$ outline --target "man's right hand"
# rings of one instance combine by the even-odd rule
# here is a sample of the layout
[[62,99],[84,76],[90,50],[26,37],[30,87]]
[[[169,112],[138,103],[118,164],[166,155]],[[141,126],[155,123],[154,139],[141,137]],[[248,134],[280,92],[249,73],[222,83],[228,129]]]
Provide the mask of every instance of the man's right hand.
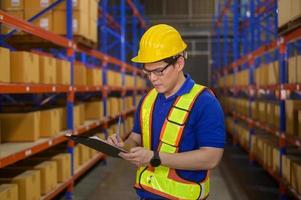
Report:
[[114,145],[118,147],[124,147],[125,145],[125,144],[122,140],[117,134],[112,134],[114,135],[109,136],[107,140],[108,143],[112,145]]

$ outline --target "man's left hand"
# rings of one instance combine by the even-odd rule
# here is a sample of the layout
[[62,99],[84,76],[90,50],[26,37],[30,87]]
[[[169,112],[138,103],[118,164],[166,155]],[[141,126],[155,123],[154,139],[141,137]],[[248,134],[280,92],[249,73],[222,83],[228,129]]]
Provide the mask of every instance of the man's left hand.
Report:
[[153,155],[153,151],[145,149],[146,148],[140,147],[135,147],[131,149],[129,153],[120,153],[119,156],[126,160],[130,161],[132,163],[138,167],[141,167],[149,165],[151,158],[152,160]]

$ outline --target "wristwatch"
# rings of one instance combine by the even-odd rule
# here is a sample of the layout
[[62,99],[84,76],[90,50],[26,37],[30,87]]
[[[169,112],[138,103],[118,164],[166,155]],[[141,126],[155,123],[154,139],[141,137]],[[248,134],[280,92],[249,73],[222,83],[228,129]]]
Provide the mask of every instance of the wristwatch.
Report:
[[160,157],[159,156],[159,152],[158,151],[154,151],[153,150],[154,154],[151,160],[150,161],[150,165],[153,167],[158,167],[161,163]]

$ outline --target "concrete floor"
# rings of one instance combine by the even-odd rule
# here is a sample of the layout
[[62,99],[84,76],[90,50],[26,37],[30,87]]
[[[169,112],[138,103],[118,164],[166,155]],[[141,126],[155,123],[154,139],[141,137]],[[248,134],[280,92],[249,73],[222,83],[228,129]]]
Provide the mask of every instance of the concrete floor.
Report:
[[[106,165],[100,164],[90,171],[88,175],[84,177],[76,187],[74,194],[74,199],[79,200],[83,200],[87,199],[92,200],[115,200],[121,198],[127,200],[132,200],[137,199],[133,186],[135,175],[135,167],[124,160],[118,159],[108,158]],[[233,198],[229,192],[229,190],[221,174],[220,168],[216,168],[218,169],[212,171],[211,180],[211,193],[208,199],[209,200],[223,199],[224,200],[232,200]]]
[[[211,190],[208,200],[262,200],[271,200],[278,199],[279,195],[277,183],[259,166],[255,164],[251,164],[248,160],[248,155],[239,148],[239,147],[231,145],[227,145],[225,149],[225,153],[222,161],[218,168],[212,171],[211,176]],[[135,175],[135,167],[122,159],[118,159],[108,158],[106,163],[100,163],[91,170],[76,184],[73,196],[73,199],[78,200],[115,200],[120,199],[129,200],[133,200],[137,199],[133,186]]]

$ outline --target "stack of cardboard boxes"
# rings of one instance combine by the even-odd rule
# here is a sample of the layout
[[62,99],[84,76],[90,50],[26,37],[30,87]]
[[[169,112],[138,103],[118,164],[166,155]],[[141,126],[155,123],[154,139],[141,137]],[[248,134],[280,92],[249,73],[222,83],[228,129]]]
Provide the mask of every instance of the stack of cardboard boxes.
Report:
[[[72,0],[73,13],[72,26],[74,35],[79,35],[94,42],[97,42],[97,31],[98,9],[98,4],[99,0]],[[34,16],[38,13],[46,8],[54,2],[54,0],[1,0],[1,9],[5,10],[9,14],[15,17],[23,20],[27,20]],[[34,25],[49,31],[62,35],[66,35],[66,5],[65,0],[52,10],[47,11],[47,12],[32,22]],[[6,34],[12,30],[12,28],[4,26],[1,30],[2,34]]]
[[285,101],[286,115],[286,133],[301,138],[301,101],[299,100],[287,100]]
[[69,85],[71,77],[70,74],[70,66],[69,62],[51,57],[43,55],[39,55],[34,53],[22,51],[18,51],[10,52],[8,49],[0,47],[0,62],[1,66],[0,73],[0,82],[11,83],[23,83],[46,84],[60,84]]
[[290,0],[278,0],[278,27],[281,27],[289,22],[294,20],[300,17],[301,15],[301,3],[300,1]]
[[288,59],[288,66],[287,64],[288,70],[288,78],[287,76],[288,83],[301,83],[301,55],[297,56],[293,56]]

